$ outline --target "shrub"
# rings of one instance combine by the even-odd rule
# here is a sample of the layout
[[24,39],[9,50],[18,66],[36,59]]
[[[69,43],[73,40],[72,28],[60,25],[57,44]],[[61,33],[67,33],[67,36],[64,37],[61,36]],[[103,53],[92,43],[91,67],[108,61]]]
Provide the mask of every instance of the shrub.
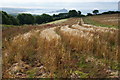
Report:
[[35,21],[34,17],[30,14],[19,14],[17,17],[17,18],[19,21],[19,23],[23,25],[24,24],[34,24]]
[[0,11],[0,13],[2,16],[2,24],[13,25],[18,25],[19,24],[17,19],[16,18],[12,16],[7,14],[6,12],[2,11]]

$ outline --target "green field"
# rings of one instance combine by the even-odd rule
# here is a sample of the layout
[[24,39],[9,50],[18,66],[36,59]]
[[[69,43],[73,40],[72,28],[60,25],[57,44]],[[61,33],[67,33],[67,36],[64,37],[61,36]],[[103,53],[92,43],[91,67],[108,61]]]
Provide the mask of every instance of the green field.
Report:
[[102,15],[92,16],[84,17],[83,19],[86,24],[89,24],[97,26],[106,27],[110,27],[111,28],[112,27],[117,28],[118,26],[118,14],[109,14],[107,15]]
[[60,20],[59,20],[47,23],[48,24],[54,24],[61,23],[69,19],[62,19]]

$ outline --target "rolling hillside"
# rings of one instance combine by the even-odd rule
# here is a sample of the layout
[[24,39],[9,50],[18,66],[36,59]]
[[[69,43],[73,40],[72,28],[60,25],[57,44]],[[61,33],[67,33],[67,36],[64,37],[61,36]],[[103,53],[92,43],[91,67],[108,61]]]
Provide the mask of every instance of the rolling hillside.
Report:
[[[118,50],[117,39],[118,29],[116,28],[101,27],[93,25],[88,24],[84,24],[87,22],[84,22],[82,18],[69,18],[69,19],[58,22],[54,22],[50,24],[38,25],[28,25],[19,27],[15,27],[7,28],[3,29],[3,69],[3,77],[6,78],[62,78],[60,77],[67,78],[117,78],[118,76],[118,69],[119,71],[118,62]],[[90,19],[92,19],[96,20],[96,16],[94,17],[90,17]],[[101,20],[100,17],[99,20]]]

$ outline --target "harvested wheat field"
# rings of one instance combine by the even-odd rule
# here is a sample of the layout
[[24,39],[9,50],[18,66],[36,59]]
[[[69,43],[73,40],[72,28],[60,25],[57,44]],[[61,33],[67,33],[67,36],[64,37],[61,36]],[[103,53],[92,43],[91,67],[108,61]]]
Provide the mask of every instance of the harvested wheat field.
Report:
[[118,62],[118,44],[117,46],[118,40],[117,38],[118,34],[118,29],[116,28],[99,27],[91,25],[85,24],[84,23],[82,19],[83,18],[71,18],[63,22],[55,24],[48,24],[40,26],[36,26],[26,27],[25,28],[21,27],[19,28],[21,32],[13,32],[13,35],[9,35],[12,36],[8,38],[9,34],[5,34],[5,32],[12,33],[12,30],[19,30],[16,28],[17,29],[11,28],[8,32],[5,28],[3,31],[3,78],[117,78],[118,76],[118,69],[119,71]]

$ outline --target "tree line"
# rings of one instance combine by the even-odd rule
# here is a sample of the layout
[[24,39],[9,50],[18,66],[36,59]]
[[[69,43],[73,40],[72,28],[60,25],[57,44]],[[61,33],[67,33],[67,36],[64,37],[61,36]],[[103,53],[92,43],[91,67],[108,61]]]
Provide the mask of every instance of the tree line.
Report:
[[[3,11],[0,11],[0,15],[2,15],[2,24],[11,25],[17,25],[32,24],[40,24],[49,22],[62,19],[73,17],[85,17],[85,15],[83,15],[82,16],[81,11],[71,10],[70,9],[68,13],[64,13],[54,14],[52,16],[47,14],[38,15],[34,15],[34,16],[30,14],[24,14],[26,13],[19,14],[16,16],[14,16],[10,15]],[[92,15],[92,13],[88,13],[87,16],[97,15],[101,15],[97,13],[99,13],[99,10],[95,10],[94,10]],[[106,12],[102,13],[102,14],[106,14],[119,13],[119,11],[110,11]]]
[[3,11],[0,11],[0,15],[2,15],[2,24],[11,25],[17,25],[32,24],[40,24],[49,22],[62,19],[73,17],[78,17],[83,16],[80,11],[72,10],[71,9],[68,13],[64,13],[54,14],[52,16],[47,14],[38,15],[34,15],[34,16],[30,14],[26,14],[26,13],[19,14],[16,16],[14,16],[10,15]]
[[[111,14],[120,13],[120,11],[109,11],[101,13],[99,13],[99,10],[95,10],[91,13],[87,13],[87,16],[100,15],[107,14]],[[93,14],[92,15],[92,13],[93,13]]]

